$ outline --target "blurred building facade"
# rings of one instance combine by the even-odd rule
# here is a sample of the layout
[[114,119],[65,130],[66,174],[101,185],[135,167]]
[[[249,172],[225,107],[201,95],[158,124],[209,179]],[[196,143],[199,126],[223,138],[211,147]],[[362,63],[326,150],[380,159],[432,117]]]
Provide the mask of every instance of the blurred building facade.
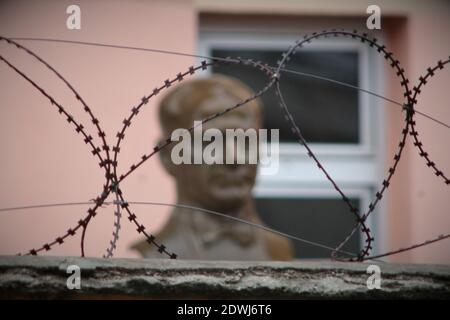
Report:
[[[292,43],[306,33],[335,28],[355,29],[373,34],[391,50],[400,61],[413,86],[427,68],[448,57],[450,48],[446,33],[450,26],[450,4],[445,1],[379,1],[382,18],[381,31],[366,30],[367,8],[371,1],[268,1],[157,0],[153,1],[78,1],[81,11],[81,30],[68,30],[66,8],[72,1],[3,1],[0,5],[0,34],[9,37],[39,37],[107,43],[159,49],[204,55],[256,56],[276,63],[276,57]],[[97,196],[103,182],[103,175],[87,148],[43,97],[4,64],[0,68],[1,97],[0,118],[1,135],[0,202],[2,207],[32,204],[86,201]],[[299,122],[307,127],[313,149],[355,204],[363,211],[374,198],[374,194],[385,177],[400,139],[404,115],[394,104],[351,90],[340,91],[309,79],[302,79],[297,90],[308,92],[298,109]],[[47,60],[71,82],[99,118],[111,142],[131,108],[155,87],[200,61],[192,57],[53,43],[22,41],[25,45]],[[352,223],[351,216],[341,205],[336,192],[288,134],[280,139],[280,172],[275,176],[259,177],[255,192],[256,204],[268,223],[282,231],[332,245],[336,243],[337,230],[348,230]],[[408,138],[402,159],[387,194],[369,222],[376,238],[375,249],[378,253],[419,242],[450,231],[448,188],[432,173]],[[395,75],[381,57],[354,41],[325,41],[311,44],[300,57],[316,68],[308,71],[325,73],[329,78],[337,77],[395,100],[403,102],[403,94]],[[2,213],[0,217],[0,254],[13,254],[50,241],[76,223],[85,213],[86,207],[62,207]],[[125,198],[131,201],[173,202],[175,198],[173,183],[155,156],[123,184]],[[119,171],[123,171],[156,145],[160,130],[156,112],[158,97],[150,102],[128,132],[119,159]],[[24,54],[2,43],[0,52],[52,93],[77,117],[88,124],[86,116],[70,93],[50,73]],[[418,100],[418,109],[446,122],[450,122],[449,91],[450,74],[445,70],[427,84]],[[415,116],[426,149],[444,171],[450,160],[450,151],[445,142],[449,132],[430,121]],[[105,252],[113,227],[113,207],[104,207],[87,231],[87,255],[98,256]],[[442,242],[392,257],[388,261],[450,263],[449,242]],[[159,230],[166,220],[169,208],[136,206],[134,210],[149,230]],[[136,256],[128,247],[140,237],[125,217],[116,256],[127,257]],[[281,134],[290,128],[276,119],[278,108],[270,98],[272,91],[264,101],[267,127],[280,127]],[[49,253],[64,255],[79,255],[79,240],[78,236]],[[233,75],[257,87],[262,79],[235,69]],[[307,258],[322,257],[323,252],[316,253],[303,246],[298,252],[308,252]],[[329,123],[320,118],[345,117],[346,121]],[[335,110],[350,104],[354,106],[345,115]],[[309,104],[329,106],[324,109],[308,109]],[[206,71],[226,73],[232,69],[219,68]]]

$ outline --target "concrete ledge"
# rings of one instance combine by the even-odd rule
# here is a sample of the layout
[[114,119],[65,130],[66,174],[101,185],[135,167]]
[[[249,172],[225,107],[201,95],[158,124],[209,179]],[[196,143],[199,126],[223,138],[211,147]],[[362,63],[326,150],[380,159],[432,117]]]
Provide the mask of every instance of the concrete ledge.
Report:
[[[0,298],[148,298],[152,299],[165,298],[286,298],[321,299],[360,298],[364,299],[379,298],[431,298],[450,299],[450,265],[410,265],[377,263],[381,269],[381,289],[367,290],[366,282],[369,275],[365,272],[369,264],[361,263],[344,263],[324,261],[294,262],[219,262],[168,260],[102,259],[96,258],[12,256],[0,256]],[[81,290],[68,290],[66,283],[68,275],[66,271],[69,265],[78,265],[81,270]]]

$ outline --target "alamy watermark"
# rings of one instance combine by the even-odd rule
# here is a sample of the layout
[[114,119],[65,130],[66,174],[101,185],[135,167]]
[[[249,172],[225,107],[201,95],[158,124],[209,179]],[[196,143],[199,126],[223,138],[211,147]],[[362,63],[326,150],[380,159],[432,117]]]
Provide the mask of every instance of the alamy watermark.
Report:
[[66,27],[70,30],[80,30],[81,28],[81,10],[80,6],[76,5],[69,5],[66,9],[66,13],[70,15],[66,18]]
[[367,18],[366,23],[366,27],[370,30],[380,30],[381,28],[381,10],[379,6],[377,5],[369,5],[366,10],[366,13],[371,15]]
[[[225,164],[229,165],[242,164],[259,164],[261,175],[272,175],[278,173],[279,163],[279,129],[256,129],[252,128],[246,129],[224,129],[225,133],[217,128],[210,128],[203,131],[202,121],[194,121],[193,137],[188,129],[180,128],[173,131],[170,140],[179,142],[173,148],[171,154],[171,159],[173,163],[177,165],[184,164]],[[270,143],[267,135],[270,130]]]
[[369,265],[367,268],[366,272],[371,275],[367,278],[366,284],[368,289],[370,290],[377,289],[381,289],[381,270],[379,266],[377,265]]
[[66,283],[66,285],[69,290],[72,290],[77,289],[77,290],[81,289],[81,270],[79,266],[77,265],[69,265],[66,270],[66,273],[71,275],[67,278]]

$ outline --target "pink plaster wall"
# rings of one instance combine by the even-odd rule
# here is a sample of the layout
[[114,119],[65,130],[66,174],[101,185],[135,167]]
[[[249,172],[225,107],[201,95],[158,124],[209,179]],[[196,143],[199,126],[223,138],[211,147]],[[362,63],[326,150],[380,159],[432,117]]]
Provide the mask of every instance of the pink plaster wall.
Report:
[[[410,214],[410,241],[413,243],[428,239],[436,235],[450,233],[450,187],[443,184],[425,165],[424,160],[417,155],[417,149],[410,150],[408,156],[408,178],[401,188],[406,196]],[[450,42],[447,33],[450,28],[450,3],[442,1],[419,2],[412,7],[406,25],[406,40],[399,42],[395,50],[406,51],[408,76],[414,80],[424,73],[426,68],[436,64],[438,59],[447,60],[450,54]],[[433,78],[424,88],[418,99],[417,110],[425,112],[450,124],[450,67]],[[450,176],[450,130],[421,117],[416,115],[417,128],[420,132],[420,136],[432,159]],[[412,251],[410,255],[412,262],[425,262],[450,263],[450,240],[445,241]],[[396,235],[394,223],[392,234],[394,240]],[[396,259],[401,259],[400,254]]]
[[[4,65],[0,63],[0,203],[2,207],[26,204],[85,201],[97,195],[103,182],[103,175],[87,147],[39,93]],[[227,13],[227,7],[214,7],[214,1],[200,1],[198,7],[191,1],[162,0],[158,1],[81,1],[83,30],[71,31],[65,28],[65,9],[73,1],[1,1],[0,6],[0,34],[8,36],[53,37],[73,40],[94,41],[190,52],[195,52],[196,46],[198,8],[207,12]],[[23,41],[25,45],[38,53],[71,81],[95,112],[111,141],[131,107],[160,83],[193,63],[193,59],[141,52]],[[401,247],[450,231],[449,190],[424,164],[414,148],[408,146],[386,199],[385,221],[389,227],[386,234],[386,250]],[[387,44],[402,63],[413,83],[431,64],[450,55],[450,44],[445,32],[450,30],[450,3],[445,1],[401,1],[379,1],[383,16],[383,28]],[[0,213],[0,254],[10,254],[46,243],[74,224],[85,215],[84,207],[53,208]],[[125,196],[129,200],[170,202],[174,200],[173,185],[156,158],[150,160],[123,184]],[[159,128],[155,114],[155,102],[150,102],[127,133],[119,166],[123,170],[152,148],[158,137]],[[73,115],[88,124],[87,117],[80,111],[81,107],[55,77],[24,54],[1,43],[0,53],[24,70],[68,108]],[[294,6],[290,2],[289,14],[327,17],[362,16],[370,1],[350,1],[300,1]],[[431,83],[426,85],[419,99],[419,109],[450,123],[449,89],[450,73],[447,69]],[[430,121],[417,116],[416,121],[427,150],[445,170],[450,162],[449,130],[440,128]],[[89,227],[87,239],[87,255],[100,256],[109,243],[113,223],[112,208],[104,208]],[[449,240],[394,257],[391,261],[450,263]],[[402,123],[401,114],[387,106],[386,123],[386,165],[391,163]],[[135,207],[136,213],[150,230],[156,231],[166,219],[168,209],[160,207]],[[125,219],[116,256],[135,256],[127,247],[139,237],[132,226]],[[50,254],[79,255],[79,236],[54,250]],[[402,94],[388,73],[385,82],[385,95],[401,101]],[[245,13],[258,12],[256,1],[233,2],[233,14],[240,13],[239,6],[245,7]],[[273,0],[272,7],[265,5],[266,11],[275,14],[282,5]]]
[[[49,102],[23,79],[17,76],[3,62],[0,66],[0,146],[0,207],[32,204],[86,201],[98,195],[102,188],[103,174],[89,149],[52,107]],[[66,7],[75,1],[1,1],[0,8],[0,34],[11,37],[43,37],[111,43],[140,47],[148,47],[194,53],[197,32],[195,11],[191,1],[180,0],[134,1],[80,1],[82,25],[81,30],[67,30],[66,25]],[[194,61],[189,58],[141,52],[82,46],[23,41],[22,43],[47,60],[68,79],[92,108],[106,131],[109,141],[115,141],[115,135],[131,108],[166,79],[189,67]],[[12,254],[39,246],[55,238],[85,215],[86,206],[78,206],[0,213],[0,254]],[[153,158],[125,182],[123,188],[127,200],[174,202],[172,182],[162,170],[158,158]],[[24,70],[78,118],[96,135],[80,105],[69,92],[52,74],[26,55],[1,43],[0,53]],[[138,161],[143,154],[151,151],[158,138],[159,128],[155,112],[155,102],[150,102],[127,133],[119,162],[120,171]],[[100,212],[87,232],[87,255],[100,256],[107,248],[113,225],[113,208],[104,208]],[[165,219],[168,207],[136,207],[135,211],[149,230],[157,230]],[[139,237],[125,216],[116,256],[135,256],[127,247]],[[80,255],[78,235],[49,254]]]

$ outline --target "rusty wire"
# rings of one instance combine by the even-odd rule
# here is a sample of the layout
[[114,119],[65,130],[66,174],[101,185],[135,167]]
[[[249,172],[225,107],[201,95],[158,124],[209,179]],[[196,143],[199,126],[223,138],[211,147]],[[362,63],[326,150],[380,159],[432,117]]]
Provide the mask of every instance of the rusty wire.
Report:
[[[403,248],[372,256],[370,254],[374,237],[365,223],[369,215],[373,213],[389,186],[401,158],[408,134],[412,136],[421,157],[425,159],[426,163],[446,185],[450,185],[450,181],[425,150],[415,127],[414,114],[419,114],[447,127],[449,126],[443,122],[415,109],[417,98],[423,87],[438,71],[443,69],[450,62],[450,58],[438,61],[436,65],[427,69],[425,75],[419,78],[419,84],[411,90],[405,72],[400,63],[386,47],[364,33],[334,29],[332,30],[312,33],[295,42],[280,58],[276,66],[269,66],[263,62],[237,57],[207,57],[164,50],[121,46],[54,39],[26,38],[13,38],[0,37],[0,41],[4,41],[26,52],[53,72],[73,93],[95,126],[102,146],[97,146],[93,138],[82,124],[76,121],[72,115],[46,91],[0,54],[0,59],[14,71],[26,80],[55,106],[57,110],[77,132],[82,134],[84,142],[90,147],[92,155],[98,159],[100,167],[105,170],[105,182],[100,195],[93,199],[93,206],[87,210],[87,216],[79,221],[77,225],[68,229],[65,233],[54,240],[39,247],[29,250],[27,254],[35,255],[43,251],[47,251],[57,244],[62,244],[66,238],[74,235],[81,227],[82,235],[80,243],[81,255],[85,255],[85,237],[88,225],[97,213],[97,209],[104,204],[112,204],[106,201],[110,194],[114,194],[115,216],[113,235],[104,257],[112,257],[119,238],[122,212],[127,212],[128,220],[136,226],[137,232],[143,234],[150,245],[156,246],[159,252],[171,258],[176,258],[177,254],[172,252],[163,244],[158,242],[155,236],[146,231],[145,226],[138,221],[130,206],[131,202],[127,202],[120,187],[121,182],[157,153],[175,141],[169,137],[152,149],[150,153],[144,155],[124,173],[118,174],[117,168],[121,145],[125,138],[125,132],[140,111],[154,96],[200,71],[205,70],[215,64],[236,64],[258,70],[267,78],[266,85],[253,96],[242,101],[202,120],[201,124],[208,122],[265,94],[274,86],[281,109],[299,143],[306,148],[307,153],[334,188],[355,218],[355,225],[351,232],[332,251],[331,257],[338,260],[361,261],[379,258],[410,250],[449,238],[450,234],[440,235],[431,239]],[[391,165],[374,198],[363,215],[352,205],[349,199],[310,148],[295,120],[292,116],[282,94],[279,81],[283,71],[297,73],[286,67],[291,57],[304,46],[317,39],[331,37],[343,37],[364,43],[384,57],[396,74],[404,91],[405,102],[401,103],[384,97],[365,89],[353,86],[330,79],[323,79],[377,96],[402,107],[405,115],[400,141]],[[14,40],[30,40],[60,42],[149,51],[166,54],[174,54],[205,58],[198,66],[192,66],[182,73],[178,73],[175,77],[166,80],[149,94],[142,97],[138,104],[132,108],[129,116],[122,121],[123,127],[116,133],[116,142],[112,147],[107,143],[105,132],[101,129],[99,120],[95,117],[91,109],[68,81],[49,64],[29,49],[19,44]],[[351,257],[341,258],[338,253],[349,255],[342,248],[357,230],[361,230],[365,236],[365,246],[359,253]],[[292,238],[294,237],[269,228],[272,231]],[[17,208],[5,208],[0,211],[12,210]],[[320,76],[308,75],[320,79]],[[201,209],[206,213],[211,210]]]

